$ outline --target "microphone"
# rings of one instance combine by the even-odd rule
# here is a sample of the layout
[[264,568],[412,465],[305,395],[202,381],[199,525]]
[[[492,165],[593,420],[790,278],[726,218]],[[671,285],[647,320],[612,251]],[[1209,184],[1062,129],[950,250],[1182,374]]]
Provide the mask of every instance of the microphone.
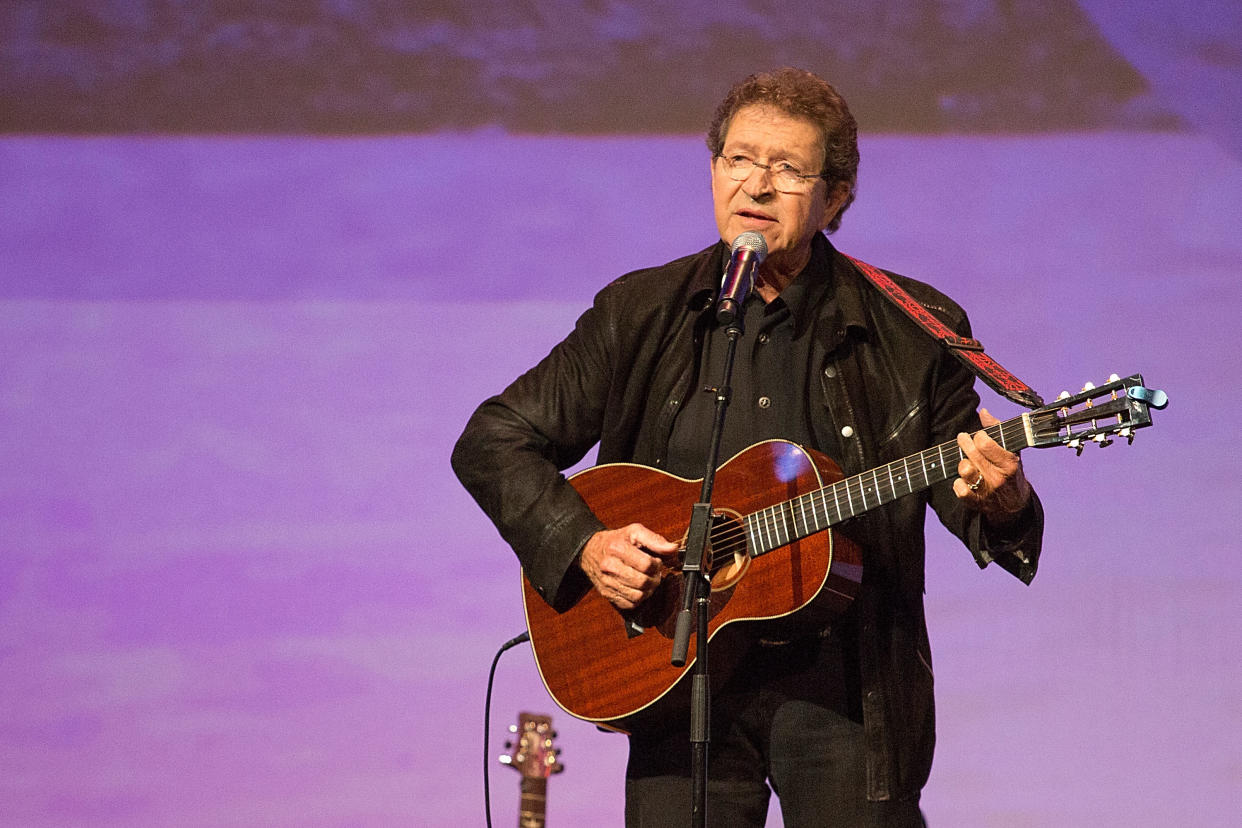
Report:
[[731,250],[731,258],[723,274],[721,288],[716,308],[716,318],[719,323],[729,325],[735,321],[753,285],[756,268],[766,258],[768,251],[767,244],[763,235],[755,231],[747,231],[738,235],[733,242]]

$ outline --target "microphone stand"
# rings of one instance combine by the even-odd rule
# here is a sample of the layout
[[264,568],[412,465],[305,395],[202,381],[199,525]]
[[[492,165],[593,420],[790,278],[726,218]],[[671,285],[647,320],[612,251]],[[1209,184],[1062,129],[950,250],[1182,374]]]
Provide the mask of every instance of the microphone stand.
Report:
[[[709,652],[708,632],[712,577],[710,534],[712,523],[711,497],[723,428],[731,393],[730,384],[737,344],[743,332],[740,303],[736,303],[725,321],[725,331],[728,341],[720,385],[716,387],[715,410],[706,466],[699,502],[693,505],[687,537],[685,559],[682,566],[685,586],[683,607],[677,616],[671,662],[677,668],[685,665],[688,650],[692,608],[697,609],[696,660],[692,681],[690,739],[692,751],[692,826],[701,828],[705,825],[710,717]],[[718,318],[726,315],[718,312]]]

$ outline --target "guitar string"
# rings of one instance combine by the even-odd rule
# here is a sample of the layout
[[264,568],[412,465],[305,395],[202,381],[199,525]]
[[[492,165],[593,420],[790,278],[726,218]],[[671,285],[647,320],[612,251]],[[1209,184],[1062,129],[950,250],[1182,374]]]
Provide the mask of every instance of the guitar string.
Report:
[[[771,548],[782,546],[820,530],[821,521],[839,522],[846,517],[839,511],[836,521],[832,521],[826,505],[826,492],[843,487],[865,504],[869,493],[873,505],[877,506],[916,490],[904,474],[895,476],[887,485],[880,478],[880,473],[893,471],[888,467],[878,467],[861,475],[845,479],[755,512],[740,521],[735,518],[730,520],[727,526],[712,533],[713,558],[711,562],[713,569],[730,561],[737,555],[745,551],[748,519],[752,530],[768,535],[775,542]],[[798,512],[802,515],[802,525],[810,531],[797,533]],[[874,479],[868,484],[865,479],[869,474]],[[816,499],[824,500],[824,505],[816,505]],[[934,482],[940,482],[948,477],[943,477]],[[811,519],[816,527],[811,530]],[[794,532],[789,531],[792,524]],[[899,493],[901,487],[905,492]]]
[[[823,529],[830,525],[861,513],[851,509],[848,517],[838,507],[836,521],[831,521],[827,506],[827,492],[844,488],[849,502],[857,494],[866,511],[950,478],[953,474],[946,469],[953,468],[966,456],[960,447],[951,441],[899,460],[838,481],[752,513],[740,519],[731,518],[726,528],[712,531],[710,568],[713,572],[747,550],[747,523],[757,531],[764,531],[778,542],[765,551],[786,545]],[[1016,437],[1024,437],[1024,427],[1019,419],[984,429],[994,440],[1000,437],[1004,446]],[[803,527],[810,528],[807,518],[808,504],[816,525],[816,529],[794,536],[789,531],[789,525],[797,526],[796,508],[801,510]],[[907,470],[912,457],[922,468],[925,485],[917,486],[912,483],[913,476],[904,472],[894,476],[898,468]],[[866,492],[873,492],[871,508],[866,505]],[[932,482],[927,472],[934,469],[938,477]],[[887,474],[889,481],[887,485],[881,481],[880,474]],[[927,466],[931,455],[936,455],[937,462]],[[821,511],[827,525],[819,526]],[[815,506],[816,497],[823,500],[823,506]],[[898,479],[906,492],[898,493]],[[873,478],[869,485],[864,478],[868,476]],[[945,458],[946,449],[951,455]]]
[[[810,491],[791,499],[761,509],[739,520],[731,518],[726,529],[712,532],[711,572],[716,570],[747,550],[746,533],[763,531],[777,541],[763,552],[786,545],[849,518],[950,478],[965,455],[954,440],[910,456]],[[1026,425],[1020,417],[985,428],[987,434],[1007,447],[1011,441],[1024,443],[1017,450],[1030,447],[1025,441]],[[909,471],[909,462],[913,458],[922,469],[924,480],[923,485],[915,485]],[[827,492],[833,492],[837,518],[832,521],[827,504]],[[795,510],[800,511],[805,532],[795,535],[787,529],[791,523],[796,530],[798,516]],[[849,515],[839,507],[839,489],[846,493]],[[1055,417],[1055,411],[1033,412],[1036,421]],[[856,493],[864,507],[860,510],[853,508],[853,497]],[[812,529],[807,519],[808,505],[816,527]],[[879,479],[882,472],[890,478],[887,486]],[[929,466],[928,461],[934,453],[938,461]],[[933,482],[928,472],[933,470],[938,478]],[[872,504],[867,503],[867,492],[872,492]],[[898,480],[905,491],[898,494]],[[868,475],[873,478],[870,486],[865,482]],[[819,507],[814,503],[817,497],[823,502]],[[1102,419],[1111,420],[1115,415],[1106,415]],[[826,525],[820,526],[821,512]],[[947,449],[950,453],[947,459],[944,454]]]

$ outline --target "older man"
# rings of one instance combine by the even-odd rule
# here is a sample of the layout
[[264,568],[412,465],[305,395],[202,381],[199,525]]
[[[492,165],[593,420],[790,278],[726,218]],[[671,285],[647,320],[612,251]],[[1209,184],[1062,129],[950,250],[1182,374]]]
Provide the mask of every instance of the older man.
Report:
[[[924,516],[928,504],[983,566],[994,560],[1026,582],[1035,576],[1043,514],[1018,460],[978,429],[996,422],[985,410],[977,415],[973,376],[866,280],[826,239],[853,199],[858,161],[856,123],[832,86],[806,71],[786,69],[745,79],[721,102],[708,135],[714,210],[721,241],[696,254],[621,277],[603,289],[570,334],[541,362],[475,411],[453,454],[454,470],[516,552],[533,587],[551,605],[591,587],[622,611],[640,606],[656,589],[679,545],[638,523],[605,527],[560,472],[599,443],[599,462],[632,461],[693,479],[703,473],[715,401],[702,387],[717,380],[727,341],[710,308],[734,239],[746,230],[761,233],[769,249],[746,304],[720,457],[726,458],[763,439],[781,438],[824,452],[851,475],[956,438],[964,455],[956,479],[858,517],[840,530],[862,547],[865,573],[856,602],[831,624],[750,622],[751,643],[713,697],[708,819],[721,826],[764,825],[770,789],[778,794],[786,826],[920,825],[919,795],[929,773],[934,737],[931,658],[923,612]],[[626,778],[627,825],[688,825],[690,754],[686,722],[675,718],[634,725]],[[924,283],[893,276],[919,302],[964,337],[970,335],[967,317],[955,303]]]

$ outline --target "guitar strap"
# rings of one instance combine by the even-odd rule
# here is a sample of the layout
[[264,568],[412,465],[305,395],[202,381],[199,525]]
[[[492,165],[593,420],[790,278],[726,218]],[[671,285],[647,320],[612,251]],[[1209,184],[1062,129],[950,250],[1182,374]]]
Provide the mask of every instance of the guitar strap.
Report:
[[870,283],[951,353],[994,390],[1020,405],[1033,409],[1043,406],[1045,401],[1036,392],[985,353],[983,346],[978,340],[959,336],[880,269],[847,255],[846,257]]

